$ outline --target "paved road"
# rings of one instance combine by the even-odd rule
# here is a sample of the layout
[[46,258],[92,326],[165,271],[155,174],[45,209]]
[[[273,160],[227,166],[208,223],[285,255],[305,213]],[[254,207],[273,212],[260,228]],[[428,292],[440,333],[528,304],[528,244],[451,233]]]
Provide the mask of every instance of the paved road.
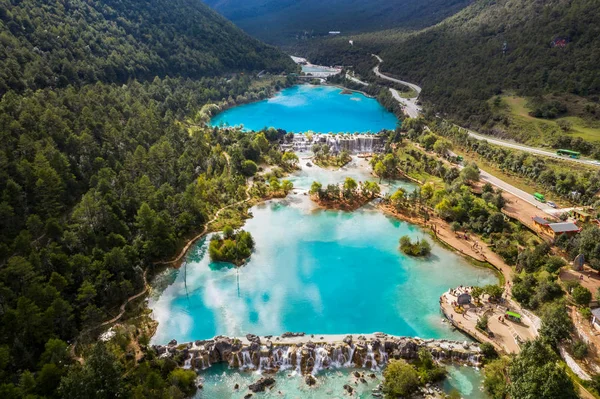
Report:
[[579,163],[593,166],[600,167],[600,162],[594,160],[584,159],[576,159],[560,156],[550,150],[546,150],[527,146],[513,142],[497,139],[468,130],[457,125],[455,125],[469,134],[469,136],[478,140],[484,140],[492,144],[508,148],[515,149],[533,154]]
[[346,74],[346,78],[352,81],[362,85],[364,86],[368,86],[369,84],[369,83],[362,81],[355,77],[351,75],[347,72]]
[[[584,159],[574,159],[557,155],[554,151],[531,147],[514,142],[498,139],[477,133],[459,126],[455,125],[461,129],[466,130],[471,137],[480,140],[485,140],[492,144],[522,151],[537,155],[559,159],[587,165],[590,166],[600,167],[600,162],[594,160]],[[395,89],[389,88],[396,100],[405,105],[407,113],[410,117],[415,118],[420,114],[421,108],[416,104],[416,100],[421,92],[421,87],[412,83],[389,77],[381,73],[378,65],[372,70],[376,75],[384,79],[399,83],[407,86],[414,90],[418,93],[417,97],[410,99],[402,99]],[[383,63],[383,59],[377,55],[372,55],[378,59],[379,63]]]
[[[556,209],[549,206],[548,204],[539,202],[530,194],[500,179],[481,169],[480,170],[480,180],[484,182],[492,184],[492,185],[501,189],[533,205],[537,208],[546,213],[551,214],[562,213],[563,210]],[[457,156],[452,151],[448,151],[451,156]],[[457,168],[463,169],[463,165],[459,164]]]
[[[420,94],[422,89],[415,84],[390,77],[384,74],[379,71],[379,64],[372,69],[375,75],[381,78],[394,82],[407,86],[416,92],[417,96],[410,98],[404,98],[400,95],[396,89],[390,88],[389,89],[393,97],[400,103],[404,106],[404,110],[409,117],[413,118],[417,118],[421,111],[421,107],[417,104],[417,100]],[[380,64],[384,61],[377,55],[373,54],[373,56],[377,58]]]

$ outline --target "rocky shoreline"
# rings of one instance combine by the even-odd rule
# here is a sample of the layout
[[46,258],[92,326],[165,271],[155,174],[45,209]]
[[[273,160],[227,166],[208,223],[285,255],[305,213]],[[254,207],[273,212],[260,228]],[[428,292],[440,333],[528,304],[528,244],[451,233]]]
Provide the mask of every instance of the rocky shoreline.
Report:
[[159,357],[172,357],[181,367],[199,370],[206,369],[217,363],[226,363],[231,368],[245,370],[256,370],[267,373],[283,370],[292,370],[307,377],[307,381],[320,370],[345,367],[353,367],[377,370],[391,359],[416,359],[420,348],[427,348],[438,361],[476,366],[480,365],[483,357],[478,343],[464,341],[440,340],[393,336],[381,333],[362,335],[307,335],[303,333],[286,333],[279,336],[267,336],[261,337],[250,334],[242,338],[218,336],[213,339],[182,343],[173,340],[166,345],[154,345],[153,349]]

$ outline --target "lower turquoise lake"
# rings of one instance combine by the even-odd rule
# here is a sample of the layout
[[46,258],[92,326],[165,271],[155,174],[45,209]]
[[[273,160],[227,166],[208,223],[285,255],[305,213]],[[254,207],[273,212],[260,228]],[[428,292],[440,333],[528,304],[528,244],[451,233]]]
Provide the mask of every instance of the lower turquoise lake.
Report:
[[[488,269],[475,267],[453,252],[432,241],[421,228],[385,215],[370,204],[354,212],[319,210],[300,188],[285,199],[269,201],[251,208],[252,215],[243,228],[251,233],[256,242],[256,248],[247,264],[239,269],[229,264],[211,262],[207,254],[208,238],[200,241],[191,250],[183,267],[165,272],[156,283],[157,288],[150,304],[154,318],[160,323],[152,342],[165,344],[172,339],[182,342],[210,338],[216,335],[243,336],[249,333],[261,335],[277,335],[287,331],[321,334],[333,334],[385,332],[389,334],[427,338],[465,339],[443,322],[438,301],[442,293],[458,285],[480,285],[498,282],[496,276]],[[306,187],[311,180],[342,181],[348,175],[362,181],[369,177],[358,169],[334,171],[305,167],[290,178],[298,188]],[[415,258],[404,255],[398,250],[398,242],[402,234],[432,242],[432,255],[427,258]],[[400,183],[410,189],[412,184]]]
[[342,89],[330,86],[298,85],[279,91],[274,97],[264,100],[231,108],[214,116],[209,123],[213,126],[236,126],[243,125],[246,130],[259,130],[265,127],[274,127],[293,132],[304,132],[311,131],[325,133],[331,132],[336,133],[345,132],[376,133],[384,129],[394,129],[398,121],[395,115],[385,109],[376,99],[368,97],[360,93],[342,94]]
[[[252,218],[242,227],[253,234],[257,247],[246,266],[237,269],[228,264],[211,262],[207,254],[208,238],[197,243],[189,253],[185,265],[177,270],[169,269],[156,278],[149,306],[159,326],[151,342],[162,345],[173,339],[182,342],[211,338],[216,335],[243,336],[247,334],[276,335],[289,331],[311,334],[353,334],[379,332],[425,338],[469,339],[446,324],[439,310],[438,297],[452,286],[498,283],[496,276],[488,269],[474,267],[459,256],[436,243],[420,228],[384,215],[371,204],[351,213],[318,209],[304,192],[314,179],[326,184],[343,181],[347,176],[362,182],[371,178],[364,160],[354,160],[347,168],[332,170],[306,166],[307,159],[301,159],[302,169],[289,177],[297,189],[285,199],[269,201],[251,208]],[[352,382],[352,369],[323,370],[317,376],[317,386],[309,388],[299,376],[281,372],[275,375],[275,389],[256,395],[260,398],[303,398],[344,397],[343,385]],[[196,399],[207,398],[215,399],[242,398],[249,392],[247,386],[261,377],[257,371],[230,370],[224,365],[215,365],[199,374],[204,386],[196,395]],[[464,399],[486,399],[481,389],[481,373],[469,367],[448,366],[449,374],[443,385],[444,391],[458,390]],[[423,259],[405,256],[398,250],[398,240],[404,234],[432,242],[432,256]],[[375,372],[377,378],[355,388],[357,398],[371,398],[372,389],[382,380],[381,370]],[[382,184],[383,192],[392,192],[400,186],[409,191],[416,187],[409,182],[393,181]]]

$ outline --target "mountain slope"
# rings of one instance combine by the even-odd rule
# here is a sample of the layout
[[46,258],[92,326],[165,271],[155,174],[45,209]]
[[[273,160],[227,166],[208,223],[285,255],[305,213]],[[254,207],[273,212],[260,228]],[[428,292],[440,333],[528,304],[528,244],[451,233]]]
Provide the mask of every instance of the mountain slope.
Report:
[[250,34],[268,42],[278,44],[290,44],[307,32],[309,36],[326,34],[330,31],[341,31],[345,33],[353,33],[398,27],[415,28],[427,26],[437,22],[466,6],[472,0],[401,0],[397,1],[381,0],[332,0],[328,1],[314,0],[249,0],[242,2],[235,0],[206,0],[206,2]]
[[[417,32],[383,31],[305,43],[302,53],[315,63],[352,65],[365,75],[375,63],[371,53],[380,54],[384,60],[382,71],[419,84],[423,89],[421,98],[435,106],[435,110],[475,127],[492,127],[498,122],[488,99],[504,91],[513,91],[521,95],[532,97],[554,92],[577,94],[597,103],[600,92],[600,24],[600,2],[593,0],[521,0],[478,0],[473,4],[437,25]],[[353,39],[354,45],[350,46],[347,39]]]
[[97,1],[70,0],[63,2],[41,2],[34,0],[14,1],[0,0],[0,94],[10,89],[16,90],[44,88],[95,82],[126,82],[129,78],[146,79],[165,75],[196,78],[236,70],[277,70],[294,68],[288,58],[273,48],[249,37],[199,0],[148,0],[115,0]]
[[478,124],[485,124],[489,115],[486,111],[487,105],[481,103],[502,90],[512,89],[529,96],[551,91],[563,91],[585,96],[600,94],[600,65],[597,61],[600,57],[600,3],[594,0],[552,0],[548,1],[526,0],[519,2],[507,0],[481,0],[437,26],[396,44],[390,39],[382,54],[385,61],[383,70],[397,74],[422,84],[426,98],[436,103],[443,111],[459,115],[464,121],[469,119]]

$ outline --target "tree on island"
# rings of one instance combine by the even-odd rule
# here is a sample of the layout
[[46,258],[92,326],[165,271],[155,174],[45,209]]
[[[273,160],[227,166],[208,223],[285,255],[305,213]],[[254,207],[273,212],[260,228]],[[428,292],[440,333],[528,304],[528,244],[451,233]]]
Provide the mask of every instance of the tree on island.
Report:
[[347,199],[351,199],[355,196],[356,190],[358,186],[357,182],[352,178],[351,177],[347,177],[344,182],[343,185],[343,196]]
[[428,241],[424,240],[417,240],[414,244],[408,235],[404,235],[399,240],[400,244],[400,248],[402,252],[408,255],[413,256],[425,256],[429,255],[431,251],[431,247]]
[[255,244],[253,239],[250,233],[242,230],[236,231],[229,225],[224,227],[223,232],[223,236],[216,234],[212,236],[209,246],[209,254],[212,261],[233,263],[238,266],[242,265],[245,260],[250,257],[253,248]]

